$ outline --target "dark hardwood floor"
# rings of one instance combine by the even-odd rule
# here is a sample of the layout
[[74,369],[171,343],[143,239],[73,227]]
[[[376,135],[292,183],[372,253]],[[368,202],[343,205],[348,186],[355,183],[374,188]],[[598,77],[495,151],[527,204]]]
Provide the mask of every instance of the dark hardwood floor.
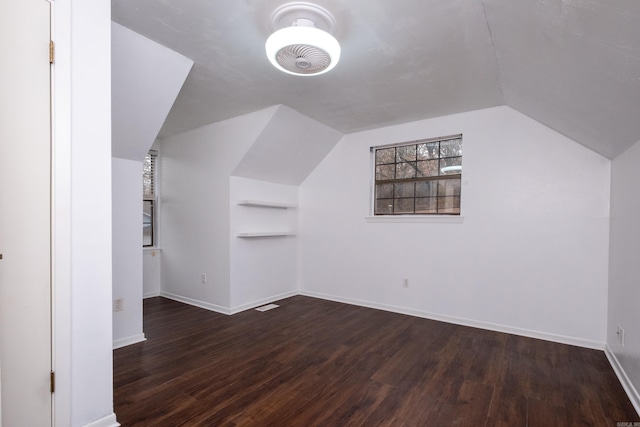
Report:
[[466,327],[300,296],[279,301],[280,307],[266,312],[250,310],[229,317],[162,298],[144,300],[144,330],[148,341],[114,351],[114,403],[118,421],[124,426],[361,426],[616,426],[616,422],[640,421],[603,352]]

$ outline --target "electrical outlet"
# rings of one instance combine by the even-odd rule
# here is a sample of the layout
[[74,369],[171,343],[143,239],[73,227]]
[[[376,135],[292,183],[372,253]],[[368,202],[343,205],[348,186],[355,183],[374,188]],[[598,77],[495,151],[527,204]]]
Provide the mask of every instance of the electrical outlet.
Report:
[[408,278],[404,278],[403,281],[403,287],[405,288],[409,288],[409,280]]
[[624,329],[620,326],[618,324],[617,331],[617,340],[619,345],[624,346],[625,344]]
[[201,282],[202,284],[206,284],[207,282],[206,273],[201,273]]
[[114,300],[113,311],[116,312],[123,311],[124,305],[124,299],[123,298],[119,298]]

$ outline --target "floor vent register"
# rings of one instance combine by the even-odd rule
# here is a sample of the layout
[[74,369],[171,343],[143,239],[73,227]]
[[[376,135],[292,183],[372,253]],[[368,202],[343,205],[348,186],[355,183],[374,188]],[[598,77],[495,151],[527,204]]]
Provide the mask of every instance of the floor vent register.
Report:
[[270,304],[256,308],[257,311],[261,311],[262,312],[266,311],[279,307],[279,305],[273,304]]

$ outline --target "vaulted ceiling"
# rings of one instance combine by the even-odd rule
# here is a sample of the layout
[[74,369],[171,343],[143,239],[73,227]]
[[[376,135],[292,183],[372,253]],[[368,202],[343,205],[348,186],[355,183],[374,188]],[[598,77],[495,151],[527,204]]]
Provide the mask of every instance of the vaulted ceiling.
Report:
[[636,0],[332,0],[313,1],[331,12],[337,20],[336,37],[343,47],[339,66],[325,75],[301,78],[279,72],[269,63],[263,51],[272,11],[288,0],[112,0],[113,20],[194,60],[195,63],[161,131],[163,137],[281,103],[343,133],[347,133],[426,118],[506,104],[611,159],[640,139],[640,1]]

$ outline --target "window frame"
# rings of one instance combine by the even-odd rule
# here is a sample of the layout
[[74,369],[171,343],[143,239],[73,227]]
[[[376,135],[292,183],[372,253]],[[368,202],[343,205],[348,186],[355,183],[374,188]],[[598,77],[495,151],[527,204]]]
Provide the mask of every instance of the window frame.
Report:
[[[156,210],[158,196],[157,185],[157,162],[158,154],[157,150],[150,150],[145,156],[145,160],[143,160],[143,167],[147,155],[151,156],[152,160],[152,165],[151,169],[152,175],[152,181],[151,185],[153,194],[147,194],[143,185],[142,199],[143,203],[143,248],[152,248],[157,247],[157,208]],[[145,222],[144,221],[144,206],[145,202],[150,203],[151,239],[150,244],[145,244],[144,235]],[[143,168],[143,180],[145,175]]]
[[[145,197],[143,200],[143,208],[145,203],[150,203],[150,230],[151,228],[150,236],[150,240],[151,240],[150,244],[144,244],[144,233],[143,236],[143,248],[150,248],[155,247],[156,239],[156,235],[155,230],[156,226],[155,215],[155,199]],[[143,231],[145,226],[145,222],[143,220]],[[144,208],[143,210],[143,216],[144,214]]]
[[[370,215],[366,217],[367,222],[463,222],[462,197],[462,170],[457,174],[442,174],[424,177],[402,178],[396,178],[389,180],[388,184],[396,184],[404,182],[421,182],[436,181],[454,179],[459,181],[460,188],[458,197],[459,203],[458,212],[439,212],[429,213],[423,212],[415,213],[415,202],[416,196],[411,197],[414,201],[414,212],[390,213],[376,213],[376,205],[377,201],[376,186],[381,184],[380,180],[376,180],[377,170],[377,163],[376,154],[378,150],[411,146],[436,142],[441,142],[460,139],[462,143],[463,137],[462,133],[444,136],[403,142],[372,146],[370,148],[371,168],[370,205],[369,209]],[[444,158],[438,153],[437,159],[439,162]],[[460,158],[460,167],[462,167],[462,159],[463,155],[461,153]],[[393,163],[388,163],[397,165],[399,163],[396,158]],[[392,197],[390,200],[396,200],[401,198]],[[444,197],[442,196],[428,196],[431,197]]]

